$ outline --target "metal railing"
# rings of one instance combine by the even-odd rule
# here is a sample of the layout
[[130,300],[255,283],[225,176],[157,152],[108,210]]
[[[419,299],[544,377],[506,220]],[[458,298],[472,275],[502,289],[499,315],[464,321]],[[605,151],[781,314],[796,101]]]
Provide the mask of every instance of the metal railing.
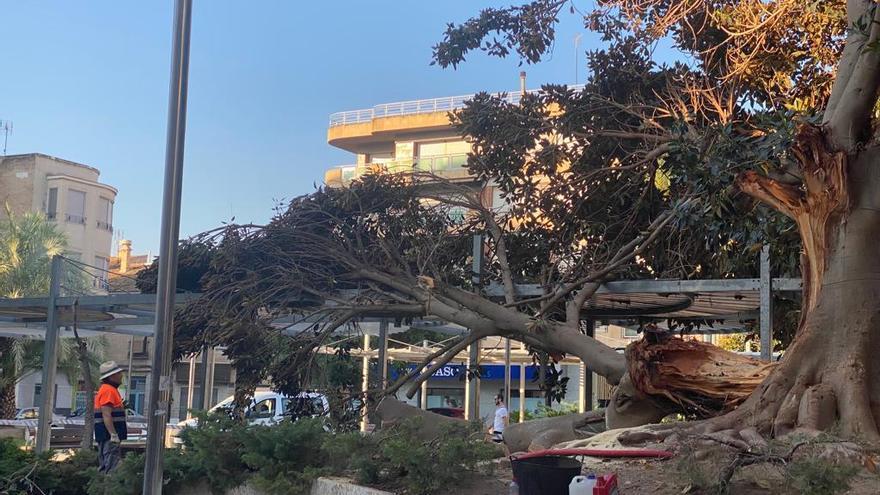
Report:
[[73,214],[69,214],[69,213],[65,215],[65,220],[69,223],[86,224],[86,217],[79,215]]
[[[363,109],[334,113],[330,115],[330,127],[359,123],[368,122],[375,118],[410,115],[439,112],[447,112],[463,108],[466,102],[473,98],[474,94],[469,95],[445,97],[380,104],[368,109]],[[496,93],[495,96],[503,97],[504,101],[513,104],[518,104],[521,98],[520,90],[507,93]],[[574,85],[569,87],[576,90],[582,89],[585,85]],[[540,89],[526,91],[530,93],[538,93]]]
[[96,225],[98,229],[105,230],[111,232],[113,232],[113,227],[110,223],[98,220]]

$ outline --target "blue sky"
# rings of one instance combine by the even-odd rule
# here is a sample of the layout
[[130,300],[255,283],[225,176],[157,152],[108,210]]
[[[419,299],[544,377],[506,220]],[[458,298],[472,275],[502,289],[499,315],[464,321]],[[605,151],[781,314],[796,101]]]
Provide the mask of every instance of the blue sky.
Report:
[[[530,89],[546,82],[573,83],[575,78],[574,35],[584,33],[579,52],[596,46],[596,37],[584,31],[579,16],[563,14],[554,52],[541,65],[518,67],[518,59],[497,60],[476,52],[456,71],[430,66],[431,46],[439,40],[446,23],[463,21],[483,7],[517,2],[450,0],[442,2],[372,0],[308,1],[263,0],[259,1],[195,0],[193,22],[181,237],[185,237],[217,226],[234,216],[238,222],[266,222],[276,201],[311,192],[327,167],[354,162],[353,155],[326,145],[328,114],[394,101],[517,89],[519,70],[526,69]],[[85,2],[0,0],[3,29],[0,55],[0,119],[15,122],[7,153],[41,152],[99,167],[102,181],[119,189],[113,224],[134,242],[135,253],[158,250],[173,1],[140,2],[92,1]],[[584,56],[580,56],[580,83],[586,78]]]

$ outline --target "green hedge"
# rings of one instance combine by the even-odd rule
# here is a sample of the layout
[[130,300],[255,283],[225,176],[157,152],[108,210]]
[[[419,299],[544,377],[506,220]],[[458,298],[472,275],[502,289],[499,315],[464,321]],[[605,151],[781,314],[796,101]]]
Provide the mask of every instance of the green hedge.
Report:
[[[216,494],[249,482],[267,493],[290,494],[307,493],[313,480],[322,475],[349,475],[363,483],[378,485],[418,495],[445,492],[464,476],[498,455],[497,447],[485,442],[480,426],[463,422],[448,425],[441,436],[429,443],[419,440],[420,418],[364,437],[361,433],[328,433],[321,421],[308,419],[271,426],[246,426],[222,416],[200,417],[200,426],[182,431],[183,449],[166,450],[164,457],[166,493],[183,493],[185,487],[205,481]],[[22,450],[12,442],[3,439],[0,443],[0,494],[39,493],[62,495],[127,495],[140,493],[143,481],[143,454],[128,455],[111,475],[99,475],[95,469],[96,461],[94,452],[79,453],[62,462],[55,462]]]

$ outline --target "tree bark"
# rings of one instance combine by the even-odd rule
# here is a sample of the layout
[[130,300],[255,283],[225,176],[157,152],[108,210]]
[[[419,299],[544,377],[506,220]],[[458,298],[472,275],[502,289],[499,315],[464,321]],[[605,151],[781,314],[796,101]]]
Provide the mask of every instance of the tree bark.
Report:
[[0,372],[3,375],[0,381],[3,385],[0,389],[0,419],[13,419],[16,413],[16,370],[11,368],[14,364],[14,359],[11,355],[14,341],[10,338],[0,337],[0,358],[9,363],[10,369],[3,368]]
[[797,135],[794,152],[804,176],[804,188],[793,188],[754,174],[745,174],[739,182],[743,190],[773,206],[796,220],[803,242],[802,269],[804,296],[801,322],[796,337],[781,362],[741,405],[731,412],[708,421],[710,430],[735,430],[752,429],[764,435],[778,437],[796,430],[821,430],[837,424],[844,435],[872,443],[880,443],[880,365],[876,358],[880,350],[880,258],[875,254],[880,236],[880,200],[875,193],[880,190],[880,148],[873,146],[850,153],[834,150],[820,128],[804,124]]
[[84,450],[88,450],[92,448],[92,440],[94,433],[94,402],[95,386],[92,375],[87,343],[75,332],[78,359],[82,368],[82,377],[86,398],[85,411],[83,415],[84,425],[82,438],[80,448]]

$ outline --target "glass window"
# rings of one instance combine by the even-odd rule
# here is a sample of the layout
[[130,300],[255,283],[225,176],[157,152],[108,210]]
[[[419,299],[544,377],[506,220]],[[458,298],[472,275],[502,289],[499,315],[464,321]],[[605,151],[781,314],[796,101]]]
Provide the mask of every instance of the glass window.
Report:
[[276,406],[276,402],[274,398],[270,398],[259,402],[253,405],[247,413],[247,417],[252,419],[267,418],[271,418],[275,416]]
[[68,190],[67,217],[67,221],[75,223],[85,223],[85,205],[86,193],[82,191],[72,190]]
[[75,403],[74,410],[79,411],[85,411],[86,405],[86,399],[87,395],[85,391],[77,391],[75,397]]
[[95,274],[94,283],[96,288],[107,289],[108,287],[108,279],[109,261],[107,258],[99,256],[95,256],[94,262],[95,270]]
[[57,215],[58,188],[50,188],[48,192],[47,207],[46,211],[48,219],[55,219]]
[[418,144],[418,152],[420,157],[446,155],[465,155],[470,152],[471,148],[469,143],[459,140],[454,141],[448,141],[421,143]]
[[106,230],[112,230],[112,203],[109,198],[100,197],[98,202],[97,223],[98,228]]
[[636,338],[639,336],[638,331],[636,328],[624,328],[624,337],[629,338]]
[[129,391],[128,396],[128,401],[131,408],[139,414],[144,414],[145,406],[146,376],[132,376],[130,379]]

